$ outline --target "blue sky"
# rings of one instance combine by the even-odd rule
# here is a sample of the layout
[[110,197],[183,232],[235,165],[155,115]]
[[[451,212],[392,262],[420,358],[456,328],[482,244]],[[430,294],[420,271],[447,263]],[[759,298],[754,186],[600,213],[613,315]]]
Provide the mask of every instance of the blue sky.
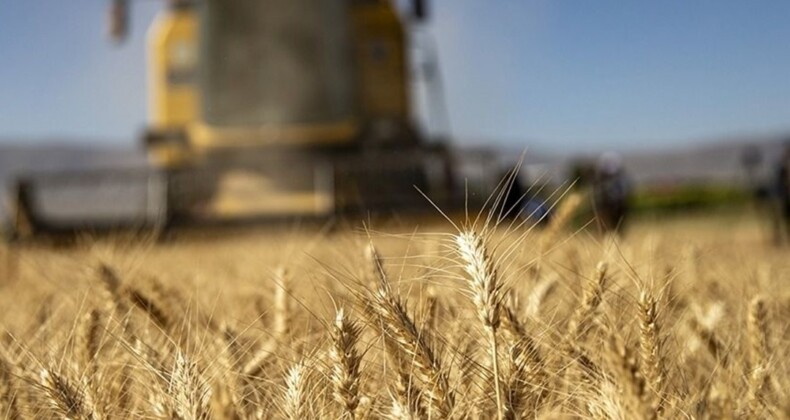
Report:
[[[672,146],[690,141],[733,135],[790,133],[790,2],[783,0],[744,1],[718,0],[674,0],[625,2],[616,0],[435,0],[428,30],[437,42],[453,136],[464,142],[495,143],[553,151]],[[114,47],[105,36],[106,0],[3,0],[0,9],[0,139],[34,141],[58,139],[132,146],[146,119],[144,49],[146,28],[163,2],[155,0],[134,1],[131,37],[124,46]]]

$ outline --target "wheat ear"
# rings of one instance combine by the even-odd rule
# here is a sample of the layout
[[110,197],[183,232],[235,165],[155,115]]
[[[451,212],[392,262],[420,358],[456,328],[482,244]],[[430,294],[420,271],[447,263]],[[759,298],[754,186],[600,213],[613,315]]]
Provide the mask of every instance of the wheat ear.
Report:
[[767,304],[762,296],[757,296],[750,301],[748,315],[747,326],[750,348],[749,354],[751,371],[748,375],[749,381],[745,404],[747,410],[754,416],[758,416],[764,407],[763,401],[765,392],[770,380],[770,372],[768,368],[768,356],[770,352],[768,339],[769,335]]
[[541,255],[548,251],[548,249],[554,242],[559,232],[567,226],[576,212],[583,200],[582,194],[575,192],[571,192],[561,202],[552,217],[541,238],[540,245]]
[[142,290],[134,287],[128,287],[126,290],[126,294],[131,302],[145,313],[156,325],[164,331],[168,331],[172,325],[172,323],[168,313],[154,298]]
[[290,420],[303,420],[306,413],[306,368],[303,362],[298,362],[290,367],[286,374],[285,381],[285,393],[283,401],[283,412],[286,418]]
[[543,361],[539,351],[537,342],[526,330],[525,326],[518,317],[519,310],[518,301],[511,290],[509,297],[502,309],[503,317],[503,328],[509,332],[510,340],[509,352],[510,358],[510,370],[505,388],[506,392],[506,410],[505,417],[509,419],[520,418],[526,409],[527,402],[539,402],[547,395],[538,384],[545,380],[545,373],[543,369]]
[[725,346],[718,337],[714,329],[702,324],[697,318],[691,318],[689,322],[691,328],[698,336],[706,346],[706,348],[713,358],[721,362],[724,367],[728,364],[728,359]]
[[83,345],[81,354],[84,367],[90,376],[95,376],[98,366],[97,359],[101,348],[104,330],[103,317],[102,311],[98,309],[94,309],[85,315],[84,321],[82,327],[82,335]]
[[662,402],[662,396],[664,384],[664,370],[661,349],[657,302],[652,293],[648,290],[643,290],[640,295],[639,304],[640,338],[640,370],[655,398],[652,403],[657,415],[660,410]]
[[464,264],[464,269],[468,275],[468,284],[473,296],[473,300],[479,317],[487,333],[490,347],[493,370],[498,419],[503,420],[505,409],[501,391],[497,344],[497,333],[500,323],[500,315],[502,299],[502,292],[496,268],[484,242],[482,235],[472,231],[466,231],[456,236],[456,244],[457,250]]
[[93,403],[83,389],[70,383],[66,378],[51,370],[43,369],[40,374],[40,384],[45,392],[48,401],[52,410],[65,418],[85,420],[97,420],[102,417],[98,416]]
[[543,278],[534,286],[527,297],[525,311],[526,316],[533,319],[538,319],[540,315],[540,311],[543,304],[547,298],[556,288],[558,281],[556,276]]
[[368,257],[374,264],[378,284],[377,289],[370,294],[370,302],[366,302],[366,309],[379,318],[385,338],[385,345],[390,339],[395,345],[386,347],[390,350],[401,354],[394,354],[395,361],[411,361],[421,381],[426,387],[425,391],[430,402],[431,412],[440,418],[446,418],[452,410],[454,405],[454,398],[450,388],[447,376],[443,369],[439,358],[430,344],[419,331],[400,298],[395,294],[390,285],[380,257],[371,243],[368,249]]
[[751,300],[749,305],[748,320],[748,326],[747,330],[749,335],[751,365],[755,367],[765,362],[767,356],[770,352],[768,340],[768,315],[765,300],[762,296],[757,296]]
[[595,281],[587,283],[580,304],[572,316],[568,325],[567,340],[571,342],[583,341],[587,328],[594,313],[602,301],[603,294],[607,277],[607,264],[603,262],[599,262],[596,267]]
[[130,308],[127,301],[124,297],[124,290],[122,287],[122,281],[113,269],[109,265],[101,264],[97,270],[98,277],[104,289],[108,295],[106,307],[109,316],[115,316],[121,324],[122,330],[128,337],[135,335],[131,324],[130,313]]
[[331,377],[333,388],[333,396],[343,409],[343,418],[353,420],[356,416],[356,410],[359,404],[360,368],[361,357],[356,350],[360,329],[355,322],[347,317],[341,308],[337,313],[332,332],[333,345],[330,351],[330,357],[333,363]]
[[179,348],[175,355],[175,361],[170,378],[168,393],[173,400],[173,408],[175,416],[180,419],[189,420],[207,420],[212,418],[210,404],[212,392],[210,387],[201,374],[196,363],[189,359]]

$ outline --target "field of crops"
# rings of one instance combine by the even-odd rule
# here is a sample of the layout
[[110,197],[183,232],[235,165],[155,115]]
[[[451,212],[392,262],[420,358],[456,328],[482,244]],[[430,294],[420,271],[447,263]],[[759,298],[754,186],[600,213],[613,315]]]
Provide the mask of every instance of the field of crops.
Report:
[[750,216],[703,216],[634,222],[621,239],[569,228],[561,219],[543,230],[479,220],[402,221],[319,230],[297,226],[179,239],[161,244],[144,237],[87,238],[68,248],[34,245],[2,249],[0,256],[0,296],[3,336],[0,342],[0,418],[135,419],[139,418],[216,419],[399,418],[655,419],[790,418],[790,364],[786,349],[790,343],[790,250],[771,247],[759,222]]

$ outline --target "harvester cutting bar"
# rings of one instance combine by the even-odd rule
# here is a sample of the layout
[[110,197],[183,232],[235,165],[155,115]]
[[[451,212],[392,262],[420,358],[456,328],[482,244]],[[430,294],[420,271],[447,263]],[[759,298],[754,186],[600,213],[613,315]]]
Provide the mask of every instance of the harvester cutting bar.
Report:
[[165,173],[145,168],[140,169],[67,171],[30,174],[17,179],[13,188],[9,232],[12,237],[35,235],[42,232],[53,233],[138,227],[143,228],[152,228],[163,225],[167,211],[167,177]]
[[395,213],[433,211],[424,194],[436,205],[444,209],[457,208],[465,203],[473,207],[492,189],[492,158],[480,154],[452,155],[446,151],[416,148],[409,150],[363,150],[350,153],[326,154],[218,154],[195,162],[193,166],[163,171],[151,168],[72,171],[32,174],[18,179],[14,186],[12,213],[8,231],[12,237],[24,237],[44,233],[94,232],[117,229],[159,229],[187,225],[219,225],[289,219],[308,219],[375,214],[387,216]]

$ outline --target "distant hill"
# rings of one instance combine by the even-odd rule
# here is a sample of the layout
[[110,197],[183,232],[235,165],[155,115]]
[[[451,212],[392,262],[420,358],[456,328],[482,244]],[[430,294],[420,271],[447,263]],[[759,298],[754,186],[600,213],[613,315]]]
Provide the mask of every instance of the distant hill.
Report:
[[731,140],[707,144],[663,152],[630,154],[625,156],[625,165],[637,182],[654,184],[659,183],[669,183],[708,182],[742,184],[747,182],[746,169],[742,161],[746,150],[758,150],[761,161],[757,167],[756,176],[763,180],[771,176],[772,170],[783,151],[783,138],[776,138]]
[[[684,183],[722,183],[742,185],[747,181],[746,171],[742,162],[744,151],[750,148],[759,151],[761,161],[755,174],[760,182],[771,178],[776,163],[783,152],[786,136],[773,136],[771,137],[733,138],[704,141],[686,146],[650,151],[624,152],[623,159],[625,168],[635,184],[643,186],[648,185]],[[568,177],[572,163],[582,160],[594,163],[598,157],[594,155],[573,156],[567,155],[537,154],[525,160],[530,179],[545,173],[553,182],[559,183]],[[502,162],[512,162],[522,151],[511,150],[500,152]]]

